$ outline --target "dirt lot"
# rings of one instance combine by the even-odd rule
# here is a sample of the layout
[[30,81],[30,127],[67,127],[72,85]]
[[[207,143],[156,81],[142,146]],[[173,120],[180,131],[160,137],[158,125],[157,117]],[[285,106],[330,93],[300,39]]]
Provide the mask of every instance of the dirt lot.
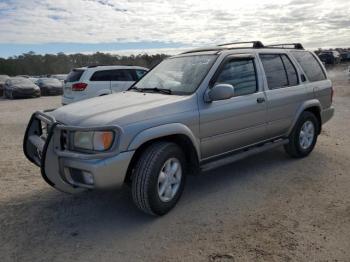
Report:
[[43,181],[39,173],[39,169],[28,162],[22,152],[22,138],[29,117],[34,110],[58,107],[60,103],[59,97],[12,101],[0,100],[0,261],[230,261],[350,261],[350,84],[343,67],[330,70],[336,93],[335,102],[336,114],[332,121],[325,126],[314,151],[307,159],[293,160],[285,155],[282,149],[277,149],[189,179],[183,196],[177,207],[169,214],[161,218],[150,217],[138,211],[134,206],[127,187],[123,191],[91,192],[73,196],[57,192]]

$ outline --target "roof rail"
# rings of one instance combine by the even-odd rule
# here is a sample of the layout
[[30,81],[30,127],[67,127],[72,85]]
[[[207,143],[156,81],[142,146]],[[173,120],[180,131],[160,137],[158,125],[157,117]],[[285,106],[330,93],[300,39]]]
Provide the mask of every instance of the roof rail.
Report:
[[[295,49],[304,50],[304,48],[302,44],[300,43],[281,43],[283,44],[278,44],[268,45],[264,46],[267,48],[271,47],[274,48],[272,47],[287,49]],[[293,47],[288,47],[288,46],[292,46]]]
[[242,44],[246,44],[251,43],[252,45],[252,47],[246,47],[249,48],[263,48],[264,46],[261,41],[250,41],[246,42],[237,42],[227,43],[209,47],[199,48],[194,49],[183,52],[180,54],[185,54],[199,52],[204,52],[215,51],[219,52],[223,50],[233,49],[238,48],[236,49],[245,48],[243,47],[234,47],[230,48],[229,46]]
[[246,44],[251,43],[253,48],[263,48],[264,46],[262,42],[260,41],[249,41],[245,42],[234,42],[228,43],[217,45],[219,47],[229,46],[233,45]]

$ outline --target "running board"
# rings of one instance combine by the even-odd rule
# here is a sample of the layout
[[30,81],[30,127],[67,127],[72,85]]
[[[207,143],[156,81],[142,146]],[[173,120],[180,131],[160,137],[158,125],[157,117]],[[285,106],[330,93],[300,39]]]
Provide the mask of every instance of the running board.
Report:
[[210,162],[202,165],[201,167],[201,171],[205,172],[231,163],[242,159],[251,156],[268,150],[288,143],[290,141],[287,139],[280,139],[272,142],[268,142],[264,144],[259,146],[255,146],[245,150],[243,150],[237,153],[229,154],[231,155]]

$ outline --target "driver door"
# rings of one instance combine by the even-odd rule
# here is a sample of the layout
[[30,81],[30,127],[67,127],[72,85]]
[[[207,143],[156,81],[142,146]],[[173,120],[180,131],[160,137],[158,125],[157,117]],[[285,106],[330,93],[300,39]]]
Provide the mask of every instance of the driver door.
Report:
[[266,139],[267,127],[266,117],[267,109],[265,95],[259,83],[263,82],[258,80],[257,67],[255,61],[255,57],[250,55],[244,56],[236,56],[226,58],[212,79],[209,88],[211,88],[219,83],[231,84],[234,88],[234,97],[227,99],[204,104],[204,108],[200,109],[200,133],[202,160],[239,149]]

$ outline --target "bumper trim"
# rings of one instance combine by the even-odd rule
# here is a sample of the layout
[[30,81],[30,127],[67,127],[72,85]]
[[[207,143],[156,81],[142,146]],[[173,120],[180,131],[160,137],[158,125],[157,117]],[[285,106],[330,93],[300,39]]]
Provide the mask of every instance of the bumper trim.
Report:
[[329,108],[322,110],[321,113],[322,124],[325,124],[327,122],[333,117],[335,109],[333,108],[335,107],[329,107]]

